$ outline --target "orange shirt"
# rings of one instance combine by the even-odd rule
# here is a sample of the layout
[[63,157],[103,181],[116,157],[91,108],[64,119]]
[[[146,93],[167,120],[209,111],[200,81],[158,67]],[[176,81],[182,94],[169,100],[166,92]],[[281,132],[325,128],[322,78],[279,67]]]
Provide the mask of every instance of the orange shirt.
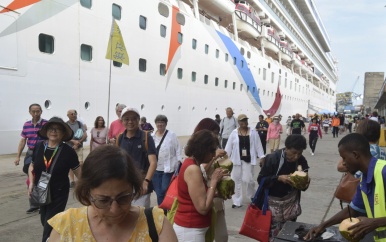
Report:
[[340,119],[336,117],[334,117],[333,119],[332,117],[332,121],[331,125],[334,127],[338,127],[340,123]]
[[271,124],[273,120],[272,118],[268,118],[268,117],[264,120],[269,124]]

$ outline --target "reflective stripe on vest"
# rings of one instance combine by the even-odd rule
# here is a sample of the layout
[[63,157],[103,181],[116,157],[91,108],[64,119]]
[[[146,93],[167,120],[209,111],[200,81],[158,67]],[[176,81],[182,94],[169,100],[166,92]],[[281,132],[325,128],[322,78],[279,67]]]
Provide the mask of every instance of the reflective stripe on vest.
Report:
[[[373,216],[367,195],[361,190],[362,197],[364,202],[367,215],[368,218],[377,218],[386,217],[385,196],[384,184],[382,172],[383,169],[386,165],[386,161],[378,159],[375,166],[373,176],[375,181],[374,196],[374,216]],[[374,241],[379,242],[386,242],[386,227],[378,227],[374,233]]]

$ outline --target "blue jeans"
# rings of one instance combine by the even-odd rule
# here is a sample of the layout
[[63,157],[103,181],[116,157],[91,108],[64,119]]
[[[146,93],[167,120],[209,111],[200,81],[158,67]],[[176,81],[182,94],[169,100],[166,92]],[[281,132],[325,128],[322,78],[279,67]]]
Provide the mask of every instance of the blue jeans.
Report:
[[158,205],[160,205],[164,199],[165,195],[170,183],[172,177],[174,173],[174,172],[169,173],[165,173],[162,171],[155,171],[154,175],[153,176],[152,181],[157,197],[157,201]]

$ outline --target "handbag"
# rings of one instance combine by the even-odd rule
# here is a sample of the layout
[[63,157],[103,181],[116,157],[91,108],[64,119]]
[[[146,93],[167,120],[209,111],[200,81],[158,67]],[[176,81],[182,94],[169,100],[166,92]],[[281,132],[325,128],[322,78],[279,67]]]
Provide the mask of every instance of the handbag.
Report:
[[[247,208],[243,223],[240,229],[239,234],[241,234],[259,241],[264,242],[269,242],[269,236],[271,224],[271,219],[272,217],[271,212],[268,208],[268,195],[269,189],[265,188],[264,190],[263,185],[266,178],[263,178],[255,195],[251,203]],[[264,193],[264,202],[262,208],[263,209],[259,209],[256,203],[258,198],[261,193]]]
[[336,189],[334,196],[342,202],[350,203],[352,200],[356,192],[358,184],[359,184],[360,180],[359,178],[355,178],[351,173],[345,173],[342,177],[342,178],[339,184]]
[[179,171],[181,167],[182,163],[179,163],[179,164],[174,174],[171,179],[171,181],[165,195],[164,199],[160,205],[158,206],[161,208],[167,210],[171,210],[175,199],[177,199],[178,193],[178,177]]
[[[31,195],[31,204],[33,205],[42,206],[50,204],[52,202],[51,197],[50,188],[50,184],[51,174],[43,171],[41,175],[37,184],[33,188]],[[60,154],[61,150],[62,147],[60,146],[54,159],[50,170],[52,172],[58,158]]]

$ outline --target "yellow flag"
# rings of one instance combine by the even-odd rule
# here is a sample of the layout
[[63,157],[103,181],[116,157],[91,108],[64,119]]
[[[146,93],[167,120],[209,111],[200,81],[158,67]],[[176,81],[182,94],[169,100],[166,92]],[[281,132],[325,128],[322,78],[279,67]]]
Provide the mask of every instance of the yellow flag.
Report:
[[120,29],[115,20],[114,19],[112,26],[109,42],[105,59],[111,59],[111,60],[129,65],[129,58],[127,52]]

